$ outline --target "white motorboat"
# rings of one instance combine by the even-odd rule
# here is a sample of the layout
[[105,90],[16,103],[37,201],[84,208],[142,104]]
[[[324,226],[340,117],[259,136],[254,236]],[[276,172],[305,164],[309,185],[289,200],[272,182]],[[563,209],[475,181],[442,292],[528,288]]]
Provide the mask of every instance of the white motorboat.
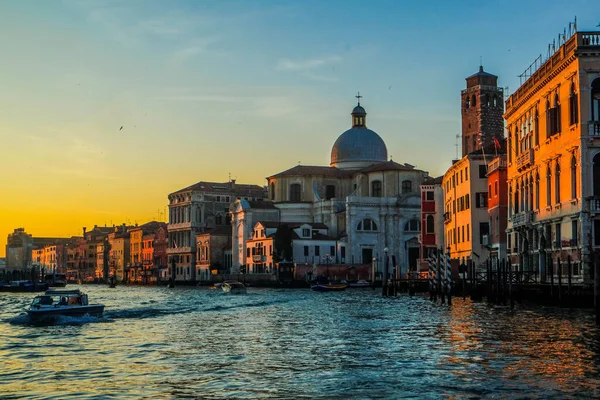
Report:
[[244,294],[248,291],[247,290],[244,284],[240,282],[236,281],[224,281],[221,286],[222,290],[226,293],[235,294]]
[[355,282],[351,282],[350,281],[349,286],[354,288],[369,287],[370,285],[371,284],[367,281],[362,279]]
[[89,304],[87,294],[83,293],[78,289],[73,290],[47,290],[44,295],[36,296],[29,307],[24,309],[32,320],[37,320],[49,317],[58,316],[82,316],[86,315],[95,316],[102,316],[104,309],[104,305],[100,304]]

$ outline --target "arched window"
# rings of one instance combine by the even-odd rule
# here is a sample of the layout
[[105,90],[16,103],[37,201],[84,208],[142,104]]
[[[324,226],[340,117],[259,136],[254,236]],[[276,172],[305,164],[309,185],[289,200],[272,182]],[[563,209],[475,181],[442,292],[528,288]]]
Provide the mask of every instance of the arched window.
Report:
[[489,94],[485,94],[484,98],[484,102],[483,105],[487,107],[491,106],[490,105],[490,101]]
[[465,108],[467,108],[467,110],[470,106],[470,102],[468,94],[466,97],[465,104]]
[[364,219],[358,223],[357,228],[358,231],[377,231],[378,229],[377,225],[375,221],[369,218]]
[[517,181],[516,187],[514,199],[514,207],[515,213],[519,213],[520,211],[520,202],[519,204],[520,188],[519,184]]
[[593,161],[593,195],[596,197],[600,197],[600,153],[594,156]]
[[275,200],[275,183],[273,182],[271,182],[270,187],[271,200]]
[[218,225],[222,225],[223,223],[223,218],[221,214],[217,214],[215,218],[215,224]]
[[546,183],[546,190],[547,206],[551,206],[551,189],[552,173],[550,165],[548,164],[547,168]]
[[571,85],[570,91],[569,102],[569,124],[572,125],[578,123],[578,97],[575,91],[575,85],[574,81]]
[[[600,121],[600,78],[596,78],[592,83],[591,93],[592,109],[592,121]],[[594,133],[600,134],[600,128]]]
[[513,147],[510,131],[511,133],[511,127],[507,127],[507,144],[508,158],[508,162],[511,163],[512,161],[512,149],[511,151],[512,145]]
[[547,98],[546,105],[546,139],[548,139],[552,134],[552,120],[551,113],[550,102]]
[[529,181],[527,177],[525,180],[524,189],[523,187],[524,191],[523,201],[524,205],[523,210],[525,211],[529,211],[530,204],[529,203]]
[[508,194],[508,205],[509,205],[508,210],[508,214],[509,218],[512,214],[516,213],[515,212],[512,206],[513,204],[512,199],[513,201],[513,198],[512,185],[509,185]]
[[290,185],[290,195],[289,197],[290,201],[294,201],[296,202],[301,201],[301,185],[296,183]]
[[373,181],[371,184],[371,196],[374,197],[382,197],[382,182],[380,181]]
[[471,105],[472,107],[476,107],[476,98],[474,94],[473,93],[471,100]]
[[518,126],[515,126],[513,144],[515,152],[515,162],[516,160],[516,156],[518,156],[519,152],[519,143],[518,130]]
[[333,185],[327,185],[326,188],[326,200],[329,200],[335,198],[335,186]]
[[560,133],[561,131],[561,109],[559,97],[558,93],[556,93],[554,98],[555,114],[555,118],[554,124],[555,122],[555,128],[553,133]]
[[535,199],[536,209],[538,209],[540,208],[540,179],[539,174],[540,173],[536,172],[535,191],[535,195],[536,201]]
[[571,158],[571,198],[576,200],[577,196],[577,160],[575,154],[573,154]]
[[411,193],[412,193],[412,182],[409,180],[405,180],[403,181],[402,182],[402,194]]
[[534,208],[534,186],[533,177],[530,173],[528,183],[529,181],[528,187],[529,195],[528,200],[529,198],[528,203],[529,205],[528,210],[533,210]]
[[497,96],[494,96],[493,99],[493,107],[498,107],[499,102]]
[[420,230],[420,221],[416,219],[414,219],[409,221],[405,224],[404,231],[407,232],[419,232]]
[[539,113],[537,108],[535,109],[534,118],[534,128],[533,126],[534,132],[534,145],[539,145]]
[[560,168],[560,164],[557,159],[557,161],[555,167],[555,201],[556,205],[561,203],[560,194],[560,172],[561,172]]
[[427,215],[426,220],[426,232],[429,234],[431,234],[435,233],[434,220],[434,219],[433,215]]

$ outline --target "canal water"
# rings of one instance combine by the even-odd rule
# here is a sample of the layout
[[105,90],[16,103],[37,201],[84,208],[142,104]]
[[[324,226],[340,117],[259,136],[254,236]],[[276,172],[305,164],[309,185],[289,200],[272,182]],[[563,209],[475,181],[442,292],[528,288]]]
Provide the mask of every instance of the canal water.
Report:
[[31,326],[20,310],[31,301],[32,295],[0,293],[0,398],[71,399],[137,398],[158,399],[181,398],[340,398],[556,398],[600,398],[600,338],[591,311],[533,307],[525,307],[515,310],[455,299],[451,307],[436,305],[421,297],[381,298],[378,292],[366,288],[336,293],[317,293],[309,291],[249,288],[247,295],[227,295],[220,291],[196,288],[118,287],[114,289],[94,285],[81,287],[89,294],[90,301],[106,304],[104,318],[63,318],[48,326]]

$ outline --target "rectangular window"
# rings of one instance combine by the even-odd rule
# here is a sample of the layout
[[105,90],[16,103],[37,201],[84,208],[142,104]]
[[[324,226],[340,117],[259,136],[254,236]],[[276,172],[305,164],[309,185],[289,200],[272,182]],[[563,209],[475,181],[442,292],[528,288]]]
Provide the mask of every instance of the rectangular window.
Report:
[[461,231],[462,235],[462,242],[465,242],[465,226],[462,226],[461,230],[462,232]]
[[470,234],[470,226],[468,223],[466,226],[466,231],[467,241],[471,242],[470,241],[472,240]]
[[434,192],[432,191],[427,191],[426,194],[426,200],[429,201],[433,201],[434,199]]
[[335,257],[336,253],[336,247],[334,246],[330,246],[330,255],[331,257]]
[[491,185],[492,184],[488,185],[488,198],[491,199],[492,197],[492,189]]
[[468,171],[468,167],[465,167],[465,180],[469,181],[468,180],[468,176],[469,178]]
[[302,236],[306,238],[306,237],[310,237],[310,229],[303,229],[302,232]]
[[460,170],[460,183],[464,182],[463,181],[463,170]]
[[497,179],[494,183],[494,196],[497,197],[498,195],[498,181]]
[[600,220],[596,219],[594,221],[594,245],[596,246],[600,246]]
[[555,239],[555,247],[557,248],[561,248],[561,237],[562,239],[561,230],[561,223],[557,223],[556,225],[555,223],[555,230],[556,234]]
[[216,202],[221,202],[221,197],[220,196],[216,196]]
[[511,235],[509,232],[507,235],[507,251],[508,253],[512,253],[511,244]]
[[483,237],[485,236],[489,236],[489,223],[487,222],[481,222],[480,225],[480,244],[484,244]]
[[571,226],[571,231],[572,229],[571,236],[571,246],[574,247],[578,246],[578,220],[573,220]]
[[479,165],[479,178],[484,179],[486,178],[487,170],[487,166],[485,165]]
[[465,206],[467,210],[470,208],[470,196],[471,195],[467,194],[465,196]]
[[315,256],[320,256],[320,248],[319,246],[315,246],[314,251]]
[[476,208],[487,208],[488,204],[487,199],[487,193],[485,192],[477,192],[476,195]]
[[380,181],[374,181],[371,183],[372,189],[372,197],[382,197],[382,182]]
[[303,246],[304,254],[305,257],[309,256],[309,246]]
[[345,248],[343,245],[340,249],[341,251],[341,256],[342,260],[344,260],[346,255]]

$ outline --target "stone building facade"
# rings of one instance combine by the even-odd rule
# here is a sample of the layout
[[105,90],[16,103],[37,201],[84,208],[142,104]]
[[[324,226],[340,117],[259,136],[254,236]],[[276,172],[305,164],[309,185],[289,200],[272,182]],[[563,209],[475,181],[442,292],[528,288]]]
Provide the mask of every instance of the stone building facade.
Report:
[[389,271],[391,272],[395,261],[398,273],[416,269],[420,255],[418,236],[420,232],[420,185],[429,174],[408,164],[401,164],[387,160],[387,148],[381,137],[366,126],[366,111],[359,103],[351,113],[352,127],[338,137],[332,148],[330,166],[308,166],[300,165],[268,177],[269,198],[280,212],[279,221],[290,222],[323,223],[328,227],[328,235],[342,243],[346,254],[336,253],[336,262],[347,264],[376,264],[378,269],[383,270],[385,253],[389,256]]
[[426,178],[421,186],[421,233],[419,242],[421,245],[421,260],[418,271],[427,271],[428,267],[427,259],[436,249],[445,248],[444,236],[444,194],[442,186],[442,176],[437,178]]
[[488,200],[489,232],[488,237],[483,244],[487,246],[491,259],[503,260],[507,257],[506,246],[506,234],[508,211],[507,178],[506,157],[505,153],[493,158],[488,164],[487,172],[488,184]]
[[551,276],[571,274],[574,282],[590,282],[593,268],[600,258],[600,32],[575,32],[564,40],[557,49],[506,101],[505,115],[509,148],[508,159],[509,215],[507,245],[514,268],[529,274],[536,280],[548,281]]
[[252,201],[260,201],[266,198],[266,189],[257,185],[239,184],[234,180],[225,183],[207,182],[203,181],[169,194],[169,221],[168,225],[169,243],[167,251],[170,258],[169,267],[175,267],[172,273],[172,278],[177,281],[195,282],[198,278],[196,272],[196,235],[214,227],[230,225],[231,221],[229,205],[237,199]]

